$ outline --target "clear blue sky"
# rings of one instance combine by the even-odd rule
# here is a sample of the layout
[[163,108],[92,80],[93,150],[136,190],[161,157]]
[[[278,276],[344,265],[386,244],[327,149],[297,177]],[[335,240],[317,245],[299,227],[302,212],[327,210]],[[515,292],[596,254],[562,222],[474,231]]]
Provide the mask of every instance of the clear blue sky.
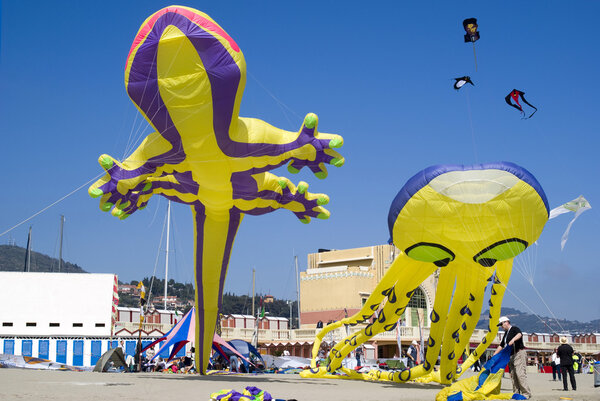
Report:
[[[307,254],[321,248],[345,249],[386,243],[388,236],[386,218],[391,200],[409,177],[431,164],[512,161],[530,170],[539,179],[553,208],[582,194],[597,208],[584,213],[574,225],[565,250],[560,252],[560,237],[572,215],[564,215],[548,223],[535,249],[514,272],[509,287],[528,307],[509,294],[504,304],[543,315],[551,314],[518,270],[535,271],[534,284],[555,315],[585,321],[600,317],[597,289],[600,281],[600,259],[597,255],[600,200],[599,172],[598,105],[600,60],[597,25],[600,3],[584,1],[486,2],[294,2],[190,1],[184,4],[208,13],[234,38],[245,54],[249,73],[241,114],[262,119],[284,129],[297,130],[306,112],[319,114],[321,131],[343,135],[346,166],[331,169],[327,180],[319,180],[306,170],[295,176],[282,169],[278,174],[309,182],[311,192],[329,193],[331,219],[304,225],[286,210],[259,217],[247,216],[238,230],[225,289],[239,294],[250,292],[252,267],[257,269],[257,290],[283,298],[296,296],[292,255],[298,255],[301,270],[306,268]],[[8,229],[102,173],[96,159],[104,152],[121,159],[133,141],[151,132],[127,96],[123,82],[125,60],[135,33],[147,16],[170,3],[158,1],[110,1],[92,2],[2,1],[1,6],[0,101],[1,152],[3,164],[0,233]],[[117,273],[122,281],[137,280],[152,274],[158,254],[159,274],[164,274],[164,243],[159,245],[167,201],[155,196],[148,208],[123,222],[98,210],[98,201],[88,197],[86,187],[1,238],[3,245],[11,239],[25,247],[28,226],[33,225],[33,249],[56,257],[60,214],[66,215],[64,258],[94,273]],[[192,280],[192,222],[189,207],[174,204],[171,277],[181,282]],[[518,112],[505,104],[504,98],[513,87],[522,90],[539,111],[531,120],[521,120]],[[474,68],[472,45],[463,43],[462,19],[477,17],[482,38],[476,44],[478,71]],[[475,84],[455,93],[452,78],[469,74]]]

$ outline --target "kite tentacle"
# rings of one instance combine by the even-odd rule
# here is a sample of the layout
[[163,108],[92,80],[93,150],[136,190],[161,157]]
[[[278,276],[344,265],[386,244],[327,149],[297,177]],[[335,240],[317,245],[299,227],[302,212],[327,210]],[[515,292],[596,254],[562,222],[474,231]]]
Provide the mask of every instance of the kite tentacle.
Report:
[[309,185],[305,182],[300,182],[296,187],[287,177],[279,177],[267,172],[256,174],[250,177],[238,175],[233,179],[233,189],[234,205],[244,213],[254,215],[260,215],[281,208],[286,209],[294,213],[301,221],[306,222],[310,221],[310,216],[325,219],[329,217],[329,212],[321,206],[329,203],[329,197],[325,194],[314,194],[307,191]]
[[[404,273],[404,280],[398,281],[388,288],[381,290],[381,294],[385,296],[386,303],[375,321],[367,326],[359,332],[347,337],[333,348],[332,353],[334,354],[327,369],[331,372],[338,368],[345,357],[355,348],[381,332],[394,330],[398,320],[404,311],[416,288],[437,268],[435,265],[419,262],[409,258],[404,253],[396,259],[401,266]],[[374,305],[374,303],[367,301],[367,304]],[[383,276],[386,277],[390,273],[389,271]]]
[[495,274],[491,278],[493,281],[490,289],[491,293],[489,304],[490,304],[489,321],[488,332],[474,351],[469,356],[465,362],[461,365],[459,373],[457,377],[467,370],[476,360],[480,358],[483,353],[491,344],[495,338],[498,332],[498,326],[493,322],[497,322],[501,313],[501,307],[503,298],[506,291],[506,286],[511,276],[513,260],[509,260],[496,262],[496,267]]
[[332,323],[326,326],[317,334],[313,347],[311,365],[312,369],[316,367],[316,359],[322,342],[327,334],[336,329],[345,325],[355,325],[361,323],[370,318],[373,314],[380,306],[386,295],[383,294],[384,290],[395,285],[402,269],[401,258],[396,258],[384,276],[377,285],[363,306],[360,311],[351,316]]
[[199,372],[205,375],[212,347],[212,343],[219,311],[221,304],[225,278],[232,247],[237,230],[244,215],[234,210],[223,213],[214,213],[199,203],[191,207],[194,219],[194,248],[195,264],[194,268],[195,288],[196,321],[195,356]]
[[458,269],[456,288],[452,301],[451,309],[448,315],[442,343],[440,369],[440,379],[441,383],[448,383],[453,380],[457,370],[457,364],[458,360],[462,355],[470,339],[480,315],[483,302],[486,279],[487,275],[470,272],[466,269]]

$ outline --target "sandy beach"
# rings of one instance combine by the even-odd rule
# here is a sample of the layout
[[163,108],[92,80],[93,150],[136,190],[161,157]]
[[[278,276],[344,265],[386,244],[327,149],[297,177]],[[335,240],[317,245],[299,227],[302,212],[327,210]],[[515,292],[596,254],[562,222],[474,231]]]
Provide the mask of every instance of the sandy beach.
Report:
[[[245,386],[252,385],[270,392],[274,397],[302,401],[329,400],[357,401],[372,400],[382,401],[391,400],[430,401],[434,399],[441,386],[436,384],[401,384],[338,380],[303,379],[296,375],[238,375],[216,376],[183,375],[156,373],[142,373],[136,374],[46,371],[13,369],[0,369],[0,400],[203,400],[209,400],[210,393],[223,389],[234,389],[241,391]],[[530,374],[529,380],[535,400],[559,400],[563,397],[574,400],[600,400],[600,388],[593,388],[593,375],[577,375],[578,391],[562,392],[562,382],[553,382],[550,375]],[[511,392],[510,378],[505,378],[502,384],[502,392]]]

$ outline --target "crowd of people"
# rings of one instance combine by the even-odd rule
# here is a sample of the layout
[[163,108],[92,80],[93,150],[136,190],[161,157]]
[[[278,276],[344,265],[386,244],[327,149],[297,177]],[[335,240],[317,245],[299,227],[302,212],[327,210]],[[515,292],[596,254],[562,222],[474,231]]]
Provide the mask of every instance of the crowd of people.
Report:
[[[127,355],[125,359],[126,366],[125,369],[126,372],[136,372],[140,371],[145,372],[185,373],[194,373],[196,372],[193,355],[195,350],[192,346],[185,356],[178,357],[171,360],[165,359],[160,356],[155,356],[155,351],[153,347],[149,349],[142,355],[141,362],[140,359],[141,347],[138,346],[135,355]],[[124,351],[124,345],[122,340],[118,346]]]
[[237,355],[230,355],[227,360],[220,353],[215,353],[210,359],[208,368],[212,370],[225,370],[238,373],[250,373],[262,371],[265,369],[263,362],[253,354],[249,354],[249,359],[242,361]]

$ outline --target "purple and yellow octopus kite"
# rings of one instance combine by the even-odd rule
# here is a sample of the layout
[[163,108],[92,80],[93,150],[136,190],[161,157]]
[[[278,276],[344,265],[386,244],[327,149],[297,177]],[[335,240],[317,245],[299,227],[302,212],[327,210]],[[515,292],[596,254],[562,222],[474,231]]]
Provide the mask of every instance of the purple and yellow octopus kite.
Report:
[[322,206],[329,202],[328,195],[308,193],[308,184],[302,181],[296,186],[288,179],[267,172],[289,162],[288,170],[294,174],[306,166],[320,179],[327,177],[326,164],[342,167],[345,159],[332,149],[343,146],[342,136],[317,132],[318,118],[314,113],[307,114],[299,132],[284,131],[257,119],[239,117],[239,110],[246,79],[246,66],[243,54],[235,42],[217,23],[204,13],[187,7],[171,6],[156,12],[145,21],[136,35],[127,59],[125,71],[125,85],[130,98],[155,130],[125,161],[120,162],[107,155],[100,156],[99,161],[107,173],[90,187],[89,195],[100,198],[100,209],[122,219],[145,207],[152,195],[159,194],[171,200],[191,205],[195,226],[196,365],[200,372],[206,372],[228,264],[236,232],[244,214],[261,215],[281,208],[289,210],[306,224],[313,217],[327,219],[330,213]]

